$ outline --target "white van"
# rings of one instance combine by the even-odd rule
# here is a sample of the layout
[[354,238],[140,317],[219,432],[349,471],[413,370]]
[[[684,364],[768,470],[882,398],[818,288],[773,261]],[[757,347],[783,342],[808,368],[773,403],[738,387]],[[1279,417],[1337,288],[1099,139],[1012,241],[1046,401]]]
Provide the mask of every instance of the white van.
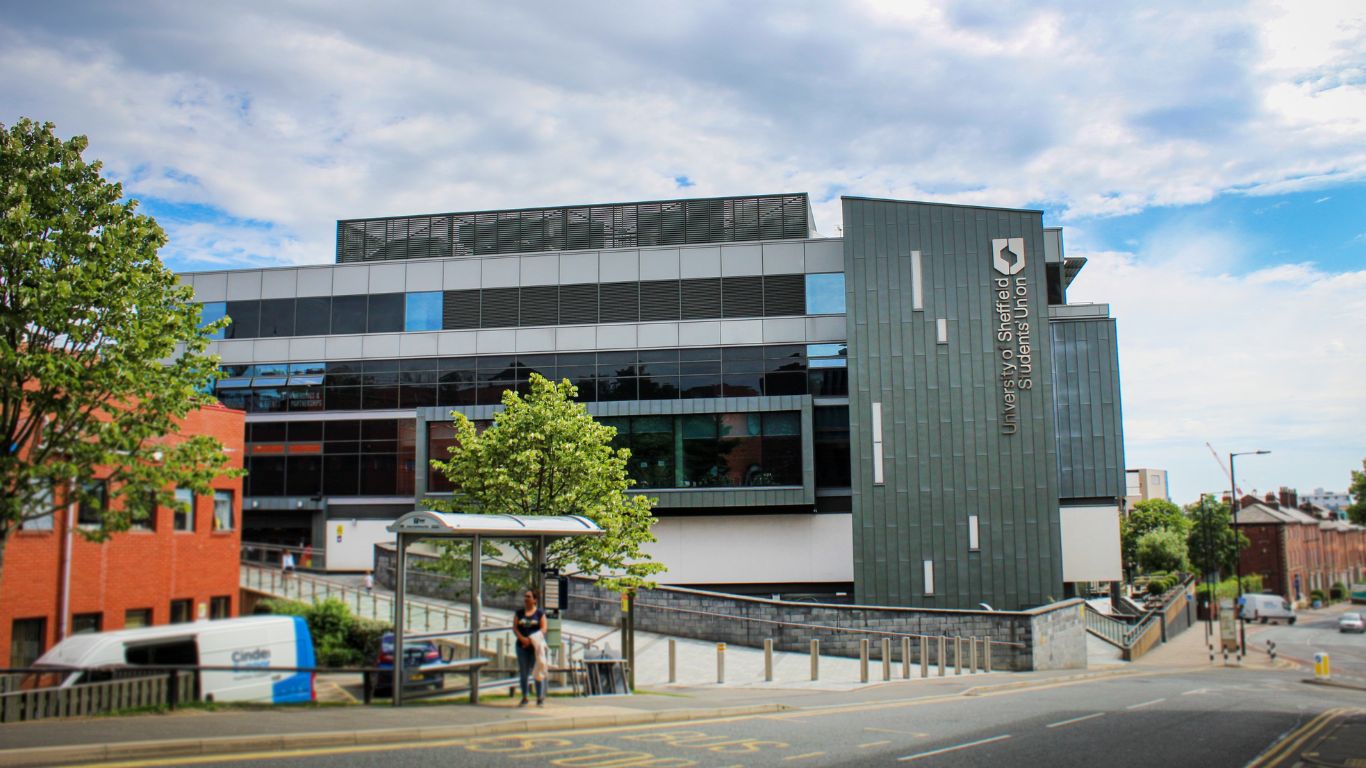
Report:
[[1243,594],[1242,599],[1241,618],[1246,621],[1259,621],[1266,624],[1270,620],[1284,620],[1293,625],[1297,619],[1293,605],[1279,595],[1271,594]]
[[[299,616],[256,616],[74,635],[63,640],[34,662],[34,667],[77,668],[133,665],[187,665],[232,667],[230,671],[202,671],[199,676],[199,689],[202,700],[280,703],[315,701],[313,672],[252,672],[253,667],[315,667],[315,656],[306,622]],[[40,685],[68,687],[81,683],[108,679],[108,673],[75,670],[60,679],[45,679]]]

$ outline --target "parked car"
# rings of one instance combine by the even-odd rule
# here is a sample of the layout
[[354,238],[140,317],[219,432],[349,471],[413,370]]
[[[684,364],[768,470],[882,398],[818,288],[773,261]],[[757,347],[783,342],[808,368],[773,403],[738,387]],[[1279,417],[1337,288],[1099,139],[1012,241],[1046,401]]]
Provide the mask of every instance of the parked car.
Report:
[[1339,631],[1343,633],[1349,632],[1366,633],[1366,621],[1360,613],[1350,613],[1345,613],[1339,618],[1338,625]]
[[1292,625],[1296,623],[1296,615],[1293,605],[1279,595],[1273,594],[1244,594],[1242,597],[1241,618],[1246,621],[1251,621],[1255,620],[1265,624],[1270,620],[1283,620]]
[[[440,688],[444,681],[444,673],[439,669],[443,664],[438,647],[431,641],[415,641],[405,641],[403,671],[405,678],[405,689],[426,687]],[[379,675],[374,685],[376,695],[387,696],[392,694],[392,672],[394,665],[394,636],[392,632],[385,632],[381,639],[380,649],[375,666],[388,672]]]
[[39,675],[38,687],[64,687],[111,679],[108,671],[89,669],[95,667],[184,665],[225,667],[230,669],[199,671],[198,687],[203,700],[279,703],[309,702],[316,700],[313,672],[269,671],[253,672],[253,668],[313,668],[316,662],[308,626],[300,616],[255,616],[72,635],[54,646],[36,661],[34,667],[53,667],[53,673]]

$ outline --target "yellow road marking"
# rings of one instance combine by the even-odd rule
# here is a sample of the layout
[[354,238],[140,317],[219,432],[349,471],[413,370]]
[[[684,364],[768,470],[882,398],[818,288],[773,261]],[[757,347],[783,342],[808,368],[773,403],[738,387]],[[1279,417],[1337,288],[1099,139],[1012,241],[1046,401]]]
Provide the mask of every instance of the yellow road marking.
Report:
[[1247,768],[1258,768],[1265,765],[1271,765],[1279,761],[1304,744],[1311,737],[1320,731],[1339,715],[1351,712],[1343,708],[1334,708],[1323,712],[1292,732],[1278,744],[1248,765]]
[[[239,752],[196,756],[95,763],[100,768],[136,768],[140,766],[167,766],[246,761],[373,752],[390,750],[400,746],[404,748],[438,748],[461,745],[470,739],[463,738],[430,742],[415,742],[404,744],[391,744],[359,745],[305,749],[289,751]],[[81,763],[87,767],[93,764]]]
[[869,748],[891,744],[893,740],[882,740],[878,741],[858,745],[857,748],[862,749]]
[[814,752],[790,756],[783,758],[784,761],[791,761],[823,756],[827,753],[820,751],[818,752]]

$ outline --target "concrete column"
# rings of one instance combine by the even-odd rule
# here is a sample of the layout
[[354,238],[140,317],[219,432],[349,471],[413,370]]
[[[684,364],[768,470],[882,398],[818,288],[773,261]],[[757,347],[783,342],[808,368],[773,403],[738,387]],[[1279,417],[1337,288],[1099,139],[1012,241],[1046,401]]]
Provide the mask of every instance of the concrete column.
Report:
[[819,640],[814,639],[810,641],[810,648],[809,652],[810,660],[810,677],[812,681],[819,681]]
[[992,670],[992,644],[990,636],[988,636],[983,639],[984,647],[984,661],[983,668],[985,673],[990,673]]
[[963,648],[962,637],[955,636],[954,641],[954,646],[955,650],[954,659],[954,675],[962,675],[962,656]]
[[883,681],[889,681],[891,678],[891,639],[884,637],[881,641],[881,651],[882,677]]
[[919,640],[920,660],[919,664],[920,668],[920,678],[928,678],[929,648],[929,636],[921,636]]
[[764,639],[764,666],[765,682],[773,682],[773,639]]
[[860,639],[860,683],[866,683],[869,681],[869,641],[866,639]]
[[668,640],[668,682],[671,684],[676,683],[676,640],[671,638]]
[[901,643],[902,665],[902,673],[903,679],[909,679],[911,675],[910,657],[911,639],[908,637],[901,637]]
[[937,654],[938,670],[938,677],[945,677],[946,659],[946,638],[942,635],[937,638],[938,642]]
[[970,643],[969,666],[970,674],[977,674],[977,658],[977,637],[972,637],[968,639]]

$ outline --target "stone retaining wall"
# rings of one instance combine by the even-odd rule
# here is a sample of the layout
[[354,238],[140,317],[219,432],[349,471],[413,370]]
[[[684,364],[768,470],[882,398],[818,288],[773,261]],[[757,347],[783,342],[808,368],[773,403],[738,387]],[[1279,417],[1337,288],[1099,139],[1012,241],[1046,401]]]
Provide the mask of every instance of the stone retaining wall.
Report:
[[[639,631],[761,648],[765,639],[772,639],[777,650],[806,653],[811,639],[820,640],[822,655],[858,657],[862,638],[870,641],[872,659],[878,658],[881,639],[892,633],[893,659],[900,662],[900,635],[990,638],[993,642],[992,667],[1003,670],[1085,669],[1087,656],[1083,600],[1073,599],[1026,611],[1011,612],[838,605],[782,601],[709,592],[678,587],[641,590],[636,597],[636,627]],[[600,588],[592,580],[575,578],[570,580],[568,619],[618,627],[621,617],[620,595]],[[446,598],[454,597],[448,579],[412,571],[407,582],[413,594]],[[393,545],[376,546],[376,582],[393,588]],[[485,604],[511,608],[515,603],[515,596],[485,595]],[[929,642],[929,663],[938,664],[937,642]],[[919,640],[912,640],[912,663],[919,663]],[[946,644],[947,663],[954,663],[953,640]]]

